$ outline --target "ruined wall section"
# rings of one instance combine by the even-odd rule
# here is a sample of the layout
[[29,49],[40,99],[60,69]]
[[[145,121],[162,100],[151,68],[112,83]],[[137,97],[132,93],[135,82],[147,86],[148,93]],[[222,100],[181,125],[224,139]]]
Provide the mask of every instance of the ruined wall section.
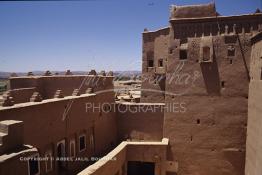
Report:
[[164,28],[154,32],[150,32],[146,31],[143,34],[143,55],[142,62],[143,60],[142,67],[142,87],[141,102],[164,102],[165,94],[164,95],[165,87],[165,75],[167,63],[168,49],[169,28]]
[[36,92],[36,88],[34,87],[28,87],[30,88],[25,88],[15,89],[9,90],[9,93],[12,98],[13,96],[14,104],[21,103],[29,102],[31,97],[32,97],[33,93]]
[[92,75],[90,76],[71,76],[55,77],[57,76],[51,77],[42,77],[42,85],[44,88],[44,98],[52,98],[54,95],[57,89],[61,89],[62,90],[64,95],[67,96],[72,95],[73,90],[75,89],[79,89],[79,93],[82,94],[88,89],[86,88],[92,88],[94,92],[98,92],[102,90],[113,90],[113,85],[112,80],[113,82],[113,77],[98,76]]
[[[78,95],[83,94],[87,91],[88,88],[92,88],[92,91],[96,92],[105,91],[113,91],[113,76],[89,75],[67,75],[65,76],[36,76],[18,77],[14,77],[10,78],[10,86],[11,84],[10,96],[13,97],[14,104],[26,102],[29,102],[34,92],[38,92],[43,99],[51,99],[55,97],[57,90],[61,90],[61,95],[66,96],[71,96],[76,89]],[[35,90],[32,92],[30,91]]]

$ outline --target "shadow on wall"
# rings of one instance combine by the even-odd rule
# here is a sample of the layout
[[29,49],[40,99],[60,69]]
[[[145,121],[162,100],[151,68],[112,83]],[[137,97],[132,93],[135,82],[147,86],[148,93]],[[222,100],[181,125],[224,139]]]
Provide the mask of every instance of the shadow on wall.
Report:
[[[202,60],[200,64],[201,70],[204,80],[208,95],[220,95],[220,81],[218,67],[216,60],[215,52],[213,52],[213,59],[209,61],[208,59],[208,61],[204,59]],[[205,58],[205,53],[203,53],[204,58]]]
[[160,81],[159,80],[159,84],[161,91],[165,92],[163,91],[165,91],[165,87],[166,77],[164,76],[163,75]]

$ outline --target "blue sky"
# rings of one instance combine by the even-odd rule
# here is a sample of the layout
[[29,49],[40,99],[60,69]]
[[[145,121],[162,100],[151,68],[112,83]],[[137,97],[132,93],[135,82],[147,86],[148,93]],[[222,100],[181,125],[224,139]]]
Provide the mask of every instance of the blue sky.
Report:
[[[41,1],[35,2],[31,1],[25,2],[0,2],[0,71],[13,71],[11,72],[42,70],[64,70],[69,69],[73,71],[79,70],[86,71],[91,69],[102,70],[141,70],[142,41],[141,34],[146,26],[149,30],[154,30],[168,25],[169,9],[169,5],[174,4],[178,5],[203,3],[210,2],[209,0],[188,0],[184,1],[180,0],[91,0],[87,1]],[[261,0],[216,0],[217,11],[223,15],[235,15],[240,14],[253,13],[255,9],[262,6]]]

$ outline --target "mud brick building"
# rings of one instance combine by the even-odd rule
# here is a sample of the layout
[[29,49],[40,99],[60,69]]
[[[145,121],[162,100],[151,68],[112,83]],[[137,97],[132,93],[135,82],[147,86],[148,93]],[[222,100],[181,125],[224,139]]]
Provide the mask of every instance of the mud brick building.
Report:
[[[115,101],[112,71],[108,75],[104,71],[99,75],[93,70],[85,75],[74,75],[69,71],[64,75],[53,75],[48,71],[42,76],[35,76],[30,72],[26,77],[10,77],[10,90],[5,93],[1,102],[0,113],[0,174],[10,175],[17,174],[25,175],[48,174],[113,175],[241,175],[261,175],[261,120],[259,116],[262,109],[259,105],[260,99],[261,63],[261,37],[262,23],[262,13],[258,10],[252,14],[233,16],[222,16],[216,10],[214,3],[207,4],[186,6],[171,6],[170,13],[169,26],[155,31],[143,30],[143,60],[142,71],[143,75],[141,103],[131,102]],[[50,159],[40,160],[28,158],[92,158],[94,155],[103,159],[96,162],[88,161],[59,161]],[[105,110],[87,110],[87,104],[97,105],[106,104]],[[155,110],[137,110],[146,108]]]
[[262,49],[261,51],[262,44],[262,31],[260,33],[254,36],[251,41],[252,45],[252,50],[250,68],[250,72],[251,80],[249,86],[249,90],[248,113],[248,126],[247,131],[246,154],[246,167],[245,171],[246,175],[257,175],[261,174],[262,170],[262,144],[261,140],[262,136],[262,130],[261,126],[262,122],[261,114],[262,110],[260,103],[261,98],[262,82]]
[[[21,121],[20,125],[23,125],[23,131],[18,132],[23,135],[23,143],[17,146],[20,147],[24,144],[33,145],[37,150],[36,157],[90,157],[96,155],[102,155],[114,148],[116,141],[116,118],[114,112],[102,113],[98,111],[90,112],[86,110],[85,103],[92,103],[97,104],[101,102],[110,103],[114,103],[114,93],[111,91],[98,94],[94,93],[106,89],[113,89],[112,76],[88,75],[66,75],[50,76],[38,76],[16,77],[10,78],[11,90],[6,94],[4,99],[0,108],[0,116],[1,120],[8,121],[10,120]],[[70,161],[51,161],[39,161],[37,166],[32,166],[31,169],[32,174],[60,174],[64,172],[73,174],[87,166],[87,161],[78,161],[77,163]],[[3,174],[30,174],[30,166],[27,170],[27,164],[25,164],[27,171],[20,171],[19,168],[7,171]],[[6,132],[2,131],[3,135],[1,135],[2,146],[9,145],[5,138],[12,137],[8,129]],[[15,151],[17,147],[7,148],[4,153],[8,154]],[[22,166],[25,161],[20,161]],[[13,140],[17,137],[13,135]]]
[[167,105],[176,102],[186,106],[186,112],[165,112],[164,116],[163,137],[169,138],[170,144],[170,149],[166,159],[178,162],[178,174],[186,175],[193,174],[221,174],[225,175],[236,174],[244,174],[246,133],[248,105],[248,88],[250,77],[251,38],[262,28],[262,14],[258,12],[253,14],[234,16],[223,16],[218,13],[215,8],[215,4],[211,3],[210,4],[187,6],[171,6],[169,26],[155,31],[148,31],[146,28],[143,33],[143,78],[141,102],[163,102]]

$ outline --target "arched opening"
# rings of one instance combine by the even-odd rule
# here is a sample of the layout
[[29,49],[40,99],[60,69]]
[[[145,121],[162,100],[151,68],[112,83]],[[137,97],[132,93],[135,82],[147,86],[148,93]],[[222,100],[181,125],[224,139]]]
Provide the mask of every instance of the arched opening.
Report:
[[61,141],[57,144],[57,156],[58,160],[57,162],[58,168],[59,170],[63,170],[65,166],[65,161],[62,160],[65,158],[65,140],[63,140]]

